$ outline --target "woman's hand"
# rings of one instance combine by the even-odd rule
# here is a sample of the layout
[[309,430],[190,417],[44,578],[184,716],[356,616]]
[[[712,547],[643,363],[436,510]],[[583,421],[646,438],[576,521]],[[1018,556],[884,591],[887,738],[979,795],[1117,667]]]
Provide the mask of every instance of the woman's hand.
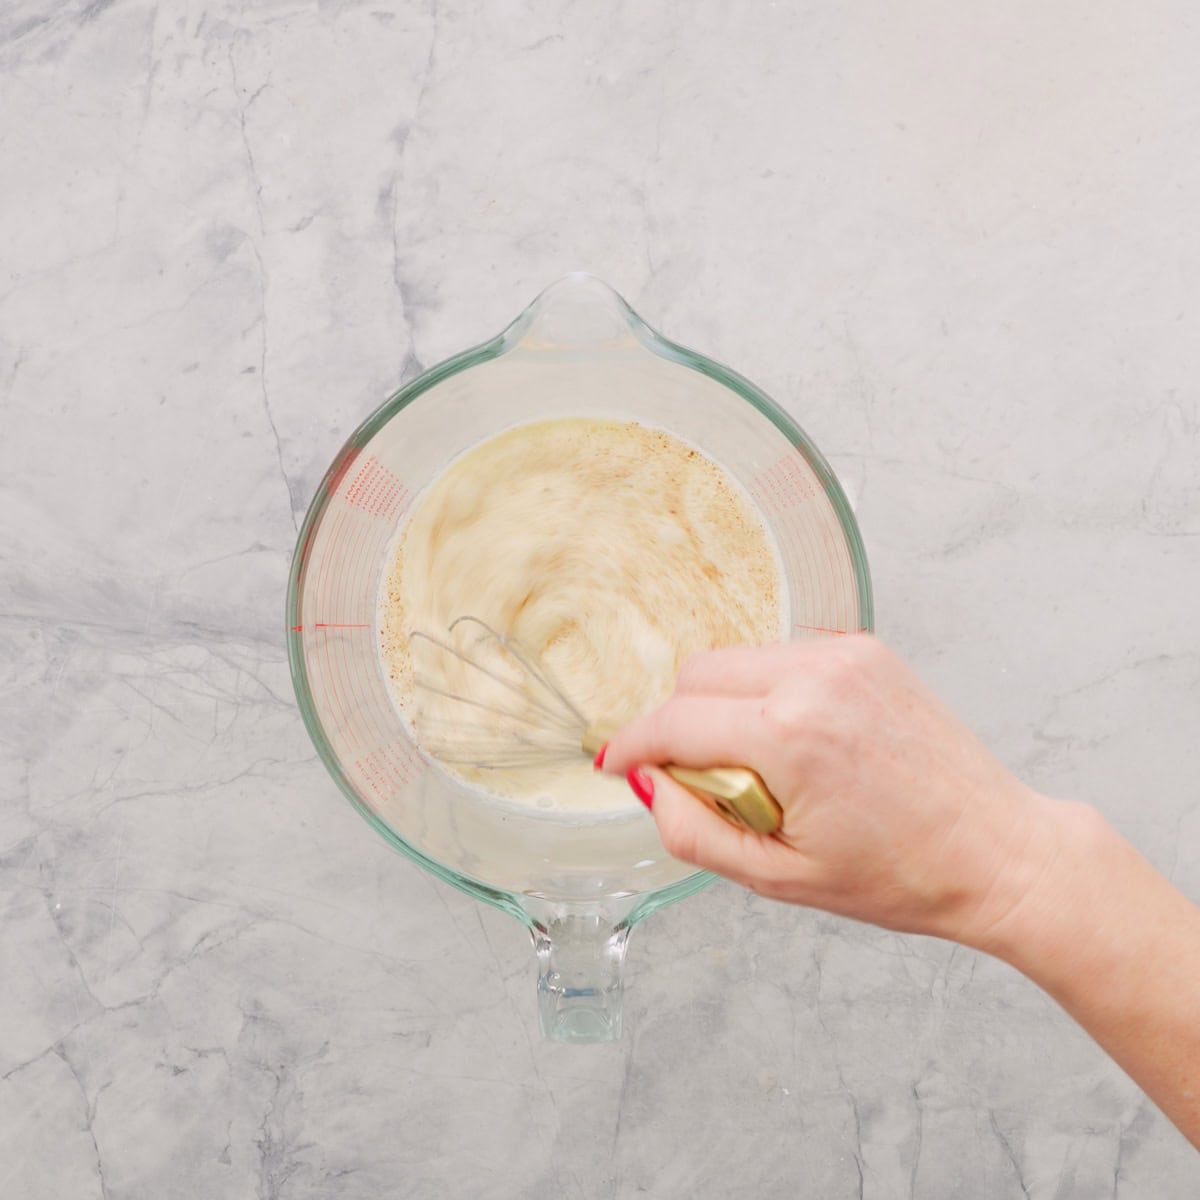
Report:
[[[606,749],[603,770],[629,774],[635,790],[652,789],[652,811],[665,847],[674,856],[727,876],[766,896],[808,905],[900,930],[950,937],[986,949],[1054,854],[1057,803],[1038,796],[1013,778],[881,642],[862,636],[710,652],[687,661],[671,700],[621,731]],[[643,768],[665,762],[688,766],[745,765],[756,769],[783,807],[783,828],[772,838],[734,828],[661,772]]]
[[[870,636],[706,653],[686,663],[673,699],[614,736],[605,753],[604,770],[628,773],[634,790],[650,796],[663,843],[677,857],[726,875],[761,893],[901,930],[951,938],[1006,960],[1057,999],[1200,1149],[1200,911],[1087,805],[1045,798],[1020,784],[925,690],[903,663]],[[756,769],[784,808],[782,830],[769,838],[733,827],[650,764],[668,762],[689,766],[746,765]]]

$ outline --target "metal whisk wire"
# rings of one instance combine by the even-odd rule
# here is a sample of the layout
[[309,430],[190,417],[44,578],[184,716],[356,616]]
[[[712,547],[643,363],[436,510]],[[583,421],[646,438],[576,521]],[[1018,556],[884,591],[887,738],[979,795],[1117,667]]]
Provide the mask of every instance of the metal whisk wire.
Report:
[[[424,631],[413,631],[410,640],[426,642],[444,652],[466,668],[491,681],[520,700],[525,708],[492,702],[449,689],[442,681],[432,679],[414,669],[414,687],[420,691],[500,717],[507,723],[502,728],[447,717],[422,716],[417,722],[421,734],[430,753],[447,765],[468,766],[483,770],[532,768],[578,760],[583,754],[581,739],[589,723],[552,674],[512,637],[502,634],[480,618],[464,614],[450,624],[449,635],[466,622],[482,630],[476,644],[494,643],[501,653],[517,664],[524,687],[449,642]],[[479,740],[473,742],[463,734],[479,734]]]
[[[452,690],[445,679],[435,681],[413,668],[414,688],[422,693],[504,719],[499,728],[489,723],[466,721],[455,716],[419,714],[414,721],[420,742],[429,753],[446,765],[484,770],[517,770],[566,764],[596,753],[611,731],[605,724],[590,722],[546,667],[512,638],[500,633],[480,618],[464,614],[449,624],[449,636],[465,623],[475,625],[482,631],[475,645],[493,644],[519,668],[518,683],[445,640],[424,631],[413,631],[409,640],[431,644],[467,669],[521,700],[522,707],[493,702]],[[737,766],[698,769],[667,765],[663,769],[730,822],[762,834],[774,834],[782,825],[782,809],[755,771]]]

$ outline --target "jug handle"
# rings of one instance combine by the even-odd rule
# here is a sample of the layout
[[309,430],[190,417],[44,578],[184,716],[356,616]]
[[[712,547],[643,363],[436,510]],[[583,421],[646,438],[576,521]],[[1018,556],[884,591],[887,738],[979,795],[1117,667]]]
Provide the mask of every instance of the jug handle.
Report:
[[593,1043],[619,1040],[622,1032],[622,1004],[624,959],[631,926],[625,913],[608,911],[598,903],[556,902],[526,898],[522,905],[527,915],[537,961],[537,990],[539,1023],[543,1039],[560,1042]]

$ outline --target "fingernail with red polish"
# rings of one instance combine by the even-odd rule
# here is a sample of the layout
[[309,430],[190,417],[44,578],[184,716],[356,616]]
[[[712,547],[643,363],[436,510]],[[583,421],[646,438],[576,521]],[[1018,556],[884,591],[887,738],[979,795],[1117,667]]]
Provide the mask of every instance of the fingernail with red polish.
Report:
[[593,764],[593,770],[600,771],[603,767],[605,755],[608,748],[608,743],[604,743],[596,755]]
[[637,797],[648,809],[652,809],[654,794],[653,782],[650,776],[639,768],[635,767],[630,769],[626,774],[627,782]]

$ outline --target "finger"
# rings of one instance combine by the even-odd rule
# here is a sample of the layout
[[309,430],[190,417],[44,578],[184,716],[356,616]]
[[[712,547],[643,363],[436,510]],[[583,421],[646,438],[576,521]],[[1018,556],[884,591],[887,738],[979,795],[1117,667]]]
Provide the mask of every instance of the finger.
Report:
[[685,696],[674,698],[620,730],[608,743],[602,767],[606,772],[624,774],[630,767],[646,764],[672,763],[692,767],[754,765],[764,757],[764,735],[760,718],[762,703],[759,699]]
[[679,671],[675,686],[675,695],[753,696],[766,694],[776,683],[784,670],[780,645],[764,646],[738,646],[700,652],[689,657]]
[[683,664],[676,681],[675,695],[761,696],[766,694],[780,682],[803,668],[804,661],[821,652],[813,641],[797,641],[754,646],[737,646],[702,652],[689,657]]
[[796,855],[781,843],[731,824],[659,769],[644,766],[640,772],[651,781],[652,791],[650,811],[656,823],[664,848],[675,858],[715,872],[757,890],[776,881],[787,867],[780,861],[782,856]]

